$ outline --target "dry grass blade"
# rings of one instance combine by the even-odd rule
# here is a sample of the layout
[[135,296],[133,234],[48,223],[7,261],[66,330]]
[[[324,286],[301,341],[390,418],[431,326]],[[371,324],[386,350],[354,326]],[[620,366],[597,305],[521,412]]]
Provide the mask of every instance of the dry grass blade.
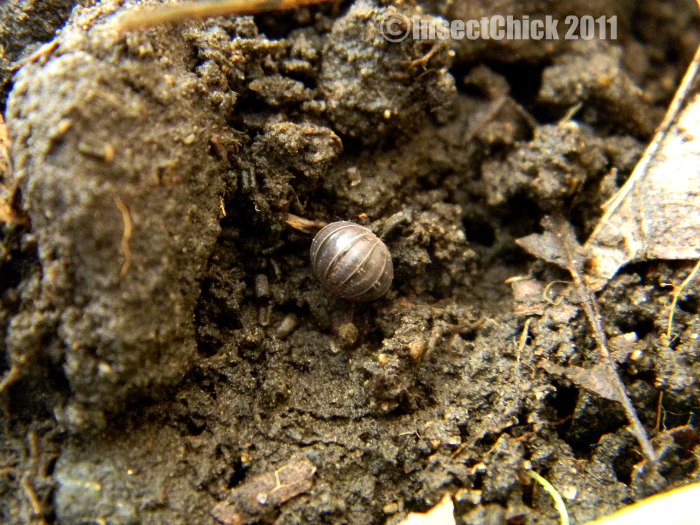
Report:
[[582,248],[577,242],[571,226],[562,219],[546,217],[543,221],[545,232],[541,234],[534,234],[518,240],[518,244],[534,256],[555,264],[569,271],[579,294],[582,306],[590,324],[602,364],[606,368],[611,392],[607,397],[617,400],[622,406],[629,422],[646,458],[651,462],[655,462],[657,457],[653,447],[619,376],[615,364],[611,358],[606,336],[602,327],[601,316],[596,299],[583,280],[583,263]]
[[130,11],[119,18],[117,22],[117,29],[125,31],[146,28],[161,24],[178,22],[188,20],[229,15],[246,15],[272,11],[289,9],[327,2],[330,0],[224,0],[220,1],[195,2],[184,4],[170,5],[152,9],[141,9]]
[[565,503],[561,495],[553,485],[545,478],[536,472],[532,471],[527,471],[527,475],[534,480],[549,494],[553,501],[556,509],[560,516],[560,525],[569,525],[570,522]]

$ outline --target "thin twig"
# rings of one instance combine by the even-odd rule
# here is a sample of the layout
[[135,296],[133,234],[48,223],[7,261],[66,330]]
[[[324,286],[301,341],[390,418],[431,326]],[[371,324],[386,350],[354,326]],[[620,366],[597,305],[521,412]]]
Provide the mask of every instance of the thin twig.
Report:
[[441,46],[435,43],[428,52],[421,57],[412,61],[408,65],[408,67],[411,68],[427,63],[441,48]]
[[[600,356],[607,365],[609,378],[612,385],[617,392],[617,399],[622,405],[624,410],[645,455],[649,461],[653,463],[657,461],[657,455],[637,414],[630,400],[623,383],[620,378],[607,346],[607,338],[602,327],[600,310],[596,299],[586,286],[579,270],[574,264],[570,264],[568,268],[581,299],[584,310],[591,326]],[[565,246],[569,246],[569,242],[564,242]]]
[[558,126],[562,126],[566,124],[573,119],[574,116],[579,112],[583,105],[582,102],[578,102],[568,109],[563,117],[558,121]]
[[582,247],[577,243],[573,229],[562,217],[545,217],[542,222],[546,232],[539,234],[533,234],[516,241],[525,250],[539,258],[565,269],[570,273],[579,295],[582,306],[591,327],[601,361],[589,372],[602,378],[607,387],[601,390],[598,379],[594,391],[605,398],[617,401],[621,404],[629,422],[644,454],[650,463],[657,462],[657,456],[642,424],[630,400],[608,349],[606,337],[602,324],[600,310],[595,296],[587,286],[582,276],[584,261]]
[[636,436],[645,455],[650,462],[657,462],[657,457],[655,451],[637,414],[627,394],[624,386],[618,374],[607,347],[606,337],[601,325],[599,308],[595,299],[585,285],[578,271],[572,271],[572,276],[582,299],[584,309],[592,329],[601,356],[609,365],[609,376],[612,384],[618,392],[618,400],[622,405],[633,428]]
[[199,19],[219,16],[232,15],[255,14],[269,11],[289,9],[326,2],[330,0],[225,0],[223,1],[209,1],[165,6],[152,9],[140,9],[127,12],[118,19],[116,23],[117,29],[123,31],[146,28],[162,24],[180,22],[186,20]]
[[10,69],[12,72],[16,71],[26,64],[35,62],[43,58],[47,57],[60,46],[60,42],[56,39],[41,46],[29,55],[13,63]]

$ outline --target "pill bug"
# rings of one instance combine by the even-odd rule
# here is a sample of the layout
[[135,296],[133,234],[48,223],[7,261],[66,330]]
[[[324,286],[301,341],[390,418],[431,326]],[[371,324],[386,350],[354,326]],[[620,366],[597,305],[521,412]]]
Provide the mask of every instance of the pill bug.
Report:
[[348,221],[339,221],[327,225],[317,233],[312,242],[310,252],[312,270],[327,291],[341,298],[354,301],[369,301],[377,299],[387,292],[393,279],[393,266],[391,256],[385,244],[367,228]]

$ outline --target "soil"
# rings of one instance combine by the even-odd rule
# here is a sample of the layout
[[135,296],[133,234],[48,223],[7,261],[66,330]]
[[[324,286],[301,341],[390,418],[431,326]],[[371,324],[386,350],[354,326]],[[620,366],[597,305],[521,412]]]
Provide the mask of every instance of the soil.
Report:
[[[0,522],[26,524],[398,523],[409,511],[425,511],[450,492],[458,524],[555,524],[559,519],[549,496],[524,475],[531,468],[560,490],[574,523],[583,523],[654,493],[700,480],[700,436],[698,432],[700,299],[697,285],[682,293],[675,310],[672,339],[665,337],[674,287],[688,275],[693,263],[652,261],[627,267],[597,296],[610,341],[626,342],[617,356],[621,378],[661,460],[655,466],[645,462],[621,408],[553,372],[554,367],[592,367],[598,360],[592,334],[568,274],[527,256],[513,241],[537,231],[544,214],[563,214],[583,241],[595,226],[602,205],[628,176],[661,118],[700,39],[698,14],[693,1],[423,2],[395,5],[359,0],[254,16],[216,18],[125,33],[115,30],[114,17],[138,4],[135,0],[89,2],[16,0],[0,8],[2,107],[12,143],[13,174],[2,181],[6,190],[14,189],[17,218],[0,224],[0,391],[4,412],[0,435]],[[312,236],[288,227],[288,212],[314,221],[355,220],[381,235],[393,255],[395,282],[385,298],[360,306],[330,297],[313,277],[307,256]],[[394,11],[423,20],[477,18],[495,13],[618,16],[618,40],[386,42],[380,32],[382,17]],[[11,64],[35,52],[16,72]]]

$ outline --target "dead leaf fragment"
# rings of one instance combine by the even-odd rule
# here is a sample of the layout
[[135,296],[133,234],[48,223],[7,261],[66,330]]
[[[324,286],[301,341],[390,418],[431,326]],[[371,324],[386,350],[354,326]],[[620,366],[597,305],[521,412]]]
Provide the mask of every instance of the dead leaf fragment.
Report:
[[700,52],[699,48],[658,131],[625,184],[605,206],[604,214],[585,245],[586,254],[590,264],[586,282],[593,291],[601,289],[622,266],[630,262],[653,259],[700,259]]
[[700,494],[700,482],[691,485],[653,496],[629,506],[609,516],[588,523],[585,525],[627,525],[650,524],[683,525],[694,525],[698,524],[697,504]]
[[213,508],[212,514],[222,525],[240,525],[259,521],[270,515],[285,502],[309,490],[313,484],[313,476],[316,470],[315,466],[309,461],[305,459],[298,461],[292,461],[273,471],[262,474],[247,481],[232,491],[226,501],[222,501]]
[[299,231],[306,233],[315,233],[326,225],[326,223],[311,220],[295,215],[291,213],[287,213],[287,218],[285,222],[291,227]]
[[552,374],[565,377],[570,380],[579,387],[591,393],[612,401],[622,402],[620,394],[613,381],[610,377],[610,371],[608,366],[598,364],[588,369],[575,366],[562,367],[550,362],[543,362],[541,365],[543,369]]
[[514,308],[516,315],[520,316],[537,315],[543,315],[545,308],[545,302],[543,298],[545,287],[544,283],[535,279],[524,279],[511,282],[514,304]]
[[12,166],[10,152],[11,142],[8,131],[1,114],[0,117],[0,224],[7,223],[26,223],[26,218],[16,212],[14,206],[17,194],[16,184],[12,179]]
[[411,513],[403,520],[398,525],[455,525],[454,510],[454,505],[450,494],[445,494],[438,504],[425,513]]
[[533,234],[516,240],[516,243],[532,255],[547,262],[554,264],[563,269],[569,270],[573,269],[580,270],[583,265],[583,258],[580,246],[576,243],[573,229],[570,224],[559,217],[544,217],[541,224],[545,230],[542,234]]

